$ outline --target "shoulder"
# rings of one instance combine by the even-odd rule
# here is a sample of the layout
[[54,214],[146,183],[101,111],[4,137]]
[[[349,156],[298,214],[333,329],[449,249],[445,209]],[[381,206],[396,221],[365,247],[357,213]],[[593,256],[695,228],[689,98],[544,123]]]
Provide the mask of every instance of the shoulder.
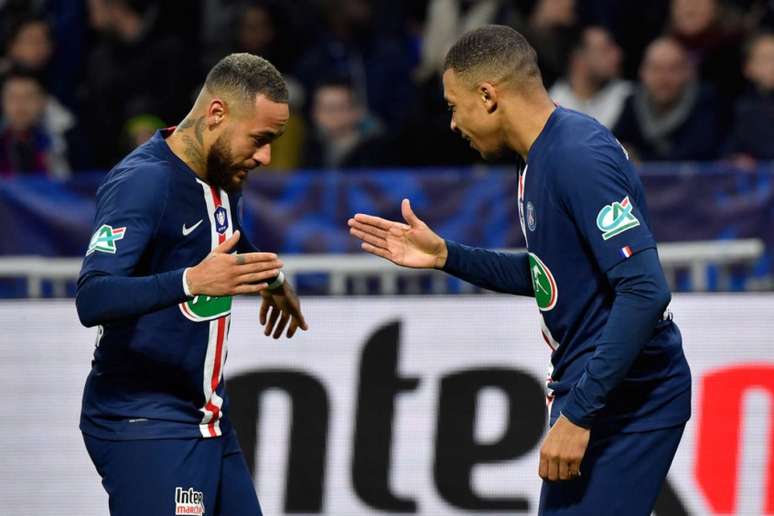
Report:
[[576,112],[564,110],[561,119],[557,121],[552,145],[546,149],[548,154],[545,158],[549,164],[547,172],[559,188],[571,188],[582,187],[584,182],[608,179],[619,175],[621,180],[628,175],[631,166],[625,151],[618,141],[607,128],[592,118]]
[[97,192],[98,199],[111,200],[120,200],[122,204],[134,204],[141,205],[149,203],[158,203],[166,198],[171,182],[173,170],[171,166],[161,159],[153,156],[141,147],[131,153],[108,173]]
[[553,163],[553,169],[562,170],[566,168],[564,164],[571,166],[585,163],[601,161],[618,161],[621,157],[625,158],[625,154],[621,146],[609,129],[590,116],[574,111],[563,109],[555,122],[551,137],[550,145],[546,149],[548,153],[547,159]]

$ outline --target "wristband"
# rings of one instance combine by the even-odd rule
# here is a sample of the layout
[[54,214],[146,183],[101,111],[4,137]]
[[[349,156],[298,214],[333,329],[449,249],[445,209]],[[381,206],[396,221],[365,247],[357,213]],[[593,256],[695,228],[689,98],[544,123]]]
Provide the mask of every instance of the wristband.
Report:
[[274,290],[280,287],[284,284],[285,280],[285,275],[283,271],[280,271],[278,275],[275,277],[273,281],[268,284],[268,290]]

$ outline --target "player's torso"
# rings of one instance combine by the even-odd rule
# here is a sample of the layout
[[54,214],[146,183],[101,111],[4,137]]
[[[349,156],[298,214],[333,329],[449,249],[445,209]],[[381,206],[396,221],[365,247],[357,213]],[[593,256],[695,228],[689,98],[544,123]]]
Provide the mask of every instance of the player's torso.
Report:
[[[164,203],[163,215],[132,275],[145,276],[177,270],[198,264],[216,247],[232,235],[234,230],[234,216],[230,197],[223,191],[211,186],[183,171],[171,170],[170,186],[166,199],[158,199]],[[108,340],[120,341],[117,346],[105,347],[105,354],[97,352],[97,361],[111,361],[110,350],[125,348],[156,360],[160,363],[193,371],[201,368],[210,338],[209,322],[230,315],[231,297],[212,298],[199,295],[192,300],[113,324],[106,325],[100,344]]]
[[[104,325],[100,330],[93,368],[85,393],[84,414],[89,431],[95,432],[104,417],[112,418],[117,413],[133,416],[106,425],[123,436],[145,436],[171,432],[180,436],[220,436],[222,415],[227,404],[222,377],[227,351],[227,339],[230,321],[231,297],[197,296],[190,300],[136,317]],[[229,194],[196,178],[193,172],[170,166],[169,186],[165,197],[157,200],[164,204],[162,214],[132,275],[149,276],[196,265],[234,233],[236,209]]]
[[571,216],[564,208],[551,181],[552,175],[550,162],[538,158],[532,160],[520,170],[518,184],[518,209],[521,227],[527,244],[530,270],[536,303],[540,311],[543,337],[552,350],[552,362],[557,367],[593,350],[591,344],[604,325],[605,316],[612,301],[612,292],[605,280],[604,274],[598,269]]

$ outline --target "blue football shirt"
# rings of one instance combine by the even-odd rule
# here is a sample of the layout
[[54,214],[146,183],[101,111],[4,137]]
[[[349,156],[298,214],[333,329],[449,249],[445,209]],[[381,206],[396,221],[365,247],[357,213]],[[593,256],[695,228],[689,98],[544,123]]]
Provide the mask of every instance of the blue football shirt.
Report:
[[[549,375],[552,423],[558,417],[572,390],[581,379],[609,317],[615,293],[606,276],[607,271],[637,253],[656,246],[650,227],[643,187],[623,148],[607,129],[590,117],[559,107],[551,115],[520,169],[518,181],[518,212],[528,251],[528,266],[535,298],[540,313],[543,338],[551,349],[552,370]],[[603,409],[595,417],[595,426],[608,425],[631,431],[649,430],[683,423],[690,415],[690,372],[683,353],[680,333],[670,314],[665,314],[621,383],[612,390]]]
[[[189,167],[172,152],[164,139],[172,130],[158,131],[147,143],[135,150],[107,174],[97,193],[95,227],[81,270],[79,286],[96,277],[152,277],[151,287],[168,291],[164,297],[174,301],[138,316],[101,321],[91,370],[85,385],[80,427],[84,433],[106,439],[214,437],[230,431],[230,424],[225,415],[228,404],[223,377],[231,308],[231,297],[186,296],[182,281],[184,269],[197,264],[239,228],[236,210],[238,199],[198,178]],[[98,294],[106,304],[111,296],[132,296],[128,291],[102,291]],[[254,251],[243,235],[238,251]]]

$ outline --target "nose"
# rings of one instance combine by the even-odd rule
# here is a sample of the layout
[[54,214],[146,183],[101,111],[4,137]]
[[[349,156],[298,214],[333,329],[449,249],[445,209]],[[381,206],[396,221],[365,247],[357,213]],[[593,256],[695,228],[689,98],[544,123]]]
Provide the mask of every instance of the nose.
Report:
[[457,132],[457,125],[455,121],[454,116],[452,116],[450,122],[450,128],[452,132]]
[[263,166],[268,166],[271,161],[271,146],[269,143],[258,148],[254,154],[253,159],[258,163]]

